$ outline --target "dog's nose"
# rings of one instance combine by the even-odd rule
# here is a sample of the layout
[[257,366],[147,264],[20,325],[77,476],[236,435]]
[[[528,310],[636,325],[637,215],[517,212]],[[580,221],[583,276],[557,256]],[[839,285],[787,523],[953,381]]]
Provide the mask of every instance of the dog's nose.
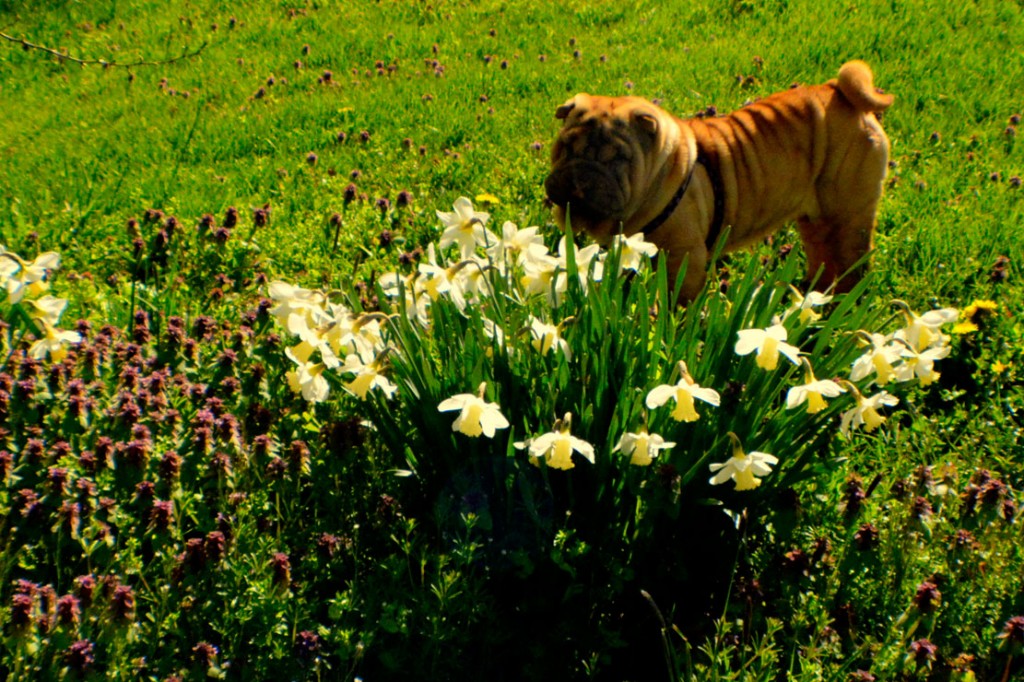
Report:
[[557,173],[553,173],[545,179],[545,188],[548,198],[555,204],[559,206],[565,206],[568,202],[570,198],[570,191],[564,179],[559,177]]

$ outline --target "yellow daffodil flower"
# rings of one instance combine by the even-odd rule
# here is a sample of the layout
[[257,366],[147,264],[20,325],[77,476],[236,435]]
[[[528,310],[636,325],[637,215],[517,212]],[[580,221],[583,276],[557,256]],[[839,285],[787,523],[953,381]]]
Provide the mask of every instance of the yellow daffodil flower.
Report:
[[613,248],[617,246],[620,250],[620,271],[637,271],[643,259],[653,258],[658,253],[658,247],[652,243],[645,240],[644,235],[639,232],[629,237],[625,237],[621,235],[615,235],[613,242]]
[[895,377],[894,364],[900,360],[900,346],[889,336],[859,330],[857,334],[861,341],[871,347],[853,363],[850,374],[850,381],[859,381],[867,377],[873,372],[875,376],[874,383],[879,386],[884,386]]
[[465,197],[460,197],[453,203],[454,213],[436,211],[437,218],[443,223],[445,228],[438,243],[438,247],[443,249],[453,244],[457,244],[463,259],[467,258],[473,254],[477,246],[487,247],[499,243],[496,236],[484,226],[491,216],[487,213],[475,211],[470,200]]
[[528,450],[529,455],[537,461],[543,458],[548,468],[567,470],[573,468],[572,453],[577,452],[593,464],[595,460],[594,450],[592,445],[570,434],[571,421],[571,415],[567,412],[563,419],[556,421],[553,431],[536,438],[525,441],[514,443],[515,448]]
[[664,441],[663,437],[657,434],[651,434],[643,427],[639,432],[623,434],[612,452],[620,451],[625,455],[630,456],[630,464],[640,466],[649,466],[660,451],[674,447],[677,443]]
[[948,339],[940,331],[940,327],[944,324],[955,322],[959,316],[959,311],[954,308],[946,308],[929,311],[920,316],[913,312],[905,302],[898,300],[892,302],[903,314],[907,325],[894,335],[896,339],[901,339],[916,351],[921,352],[933,346],[944,345]]
[[899,403],[899,399],[889,394],[885,391],[881,391],[870,397],[864,397],[853,383],[843,381],[855,396],[857,403],[855,407],[843,413],[841,420],[840,431],[844,436],[848,436],[851,429],[863,426],[866,432],[872,432],[885,421],[885,417],[881,416],[878,411],[883,406],[894,406]]
[[660,407],[670,400],[675,400],[675,407],[671,415],[676,421],[684,421],[689,422],[696,421],[700,417],[695,408],[695,399],[699,399],[715,407],[720,406],[720,396],[715,390],[699,386],[689,373],[685,362],[680,361],[677,366],[680,373],[680,380],[674,385],[660,385],[651,390],[646,397],[645,403],[649,409]]
[[740,491],[752,490],[761,484],[760,478],[771,473],[771,467],[779,462],[778,458],[770,454],[755,451],[748,454],[744,452],[742,444],[734,433],[729,431],[728,435],[732,443],[732,456],[725,463],[713,463],[709,465],[710,471],[715,474],[708,482],[713,485],[719,485],[731,479],[735,482],[735,490]]
[[770,371],[777,368],[780,353],[795,364],[799,364],[799,349],[787,343],[787,329],[776,319],[773,324],[765,329],[752,329],[742,330],[738,332],[739,339],[735,346],[735,352],[739,355],[747,355],[757,350],[756,364],[763,369]]
[[787,409],[793,409],[806,402],[808,414],[814,414],[826,409],[825,397],[836,397],[846,391],[839,384],[831,380],[817,380],[814,375],[809,361],[805,358],[801,358],[806,370],[806,380],[804,384],[790,388],[787,393],[786,402]]
[[805,296],[797,289],[792,285],[788,285],[793,298],[793,302],[791,306],[783,315],[783,319],[787,318],[791,315],[796,314],[801,324],[805,325],[820,319],[821,315],[813,309],[822,306],[830,302],[833,297],[817,291],[811,291]]
[[500,411],[500,406],[496,403],[489,403],[484,400],[486,383],[481,383],[477,395],[469,394],[458,394],[441,402],[437,409],[442,412],[459,410],[459,415],[452,425],[452,431],[458,431],[470,437],[477,437],[482,434],[489,438],[493,438],[497,429],[504,429],[509,427],[509,423]]

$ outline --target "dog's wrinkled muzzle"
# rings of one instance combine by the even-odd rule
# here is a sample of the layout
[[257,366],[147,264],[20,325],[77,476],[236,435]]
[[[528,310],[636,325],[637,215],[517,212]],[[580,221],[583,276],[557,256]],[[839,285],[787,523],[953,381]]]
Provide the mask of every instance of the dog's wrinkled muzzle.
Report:
[[545,182],[545,188],[549,199],[556,205],[563,208],[568,207],[572,216],[598,221],[620,216],[625,206],[625,198],[623,190],[613,173],[599,164],[584,160],[570,160],[557,164]]

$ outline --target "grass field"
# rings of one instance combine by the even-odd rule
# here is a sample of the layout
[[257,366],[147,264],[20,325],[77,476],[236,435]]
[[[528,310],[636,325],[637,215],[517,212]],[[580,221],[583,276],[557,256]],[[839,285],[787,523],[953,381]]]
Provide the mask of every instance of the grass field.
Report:
[[[8,294],[0,304],[0,677],[13,680],[186,679],[1012,680],[1024,674],[1024,546],[1018,508],[1024,483],[1022,438],[1024,159],[1016,139],[1024,109],[1024,7],[1018,2],[723,0],[719,2],[239,2],[0,2],[0,279]],[[842,379],[843,393],[818,414],[785,407],[787,391],[805,381],[805,369],[784,360],[772,371],[735,352],[738,331],[765,328],[800,300],[790,290],[805,270],[795,229],[717,262],[705,292],[685,309],[665,305],[671,289],[656,261],[625,282],[626,246],[600,256],[562,245],[544,192],[557,106],[577,92],[650,97],[680,116],[729,111],[795,83],[821,83],[858,57],[897,101],[881,120],[893,145],[869,276],[854,293],[783,324],[818,378]],[[488,215],[487,228],[536,226],[553,269],[536,274],[511,247],[489,251],[447,247],[442,217],[463,196]],[[865,348],[857,329],[889,335],[902,328],[905,374],[892,382],[849,375]],[[708,481],[731,453],[731,431],[745,449],[775,456],[754,489]],[[719,397],[697,402],[693,420],[647,398],[658,386],[684,383],[686,374]],[[906,342],[910,321],[893,299],[918,316],[956,308],[932,343]],[[647,464],[622,452],[649,431],[675,444]],[[445,406],[452,397],[491,417],[495,433],[475,433]],[[859,427],[846,416],[883,389],[899,399]],[[929,352],[939,377],[920,363]],[[565,452],[540,447],[562,438]]]

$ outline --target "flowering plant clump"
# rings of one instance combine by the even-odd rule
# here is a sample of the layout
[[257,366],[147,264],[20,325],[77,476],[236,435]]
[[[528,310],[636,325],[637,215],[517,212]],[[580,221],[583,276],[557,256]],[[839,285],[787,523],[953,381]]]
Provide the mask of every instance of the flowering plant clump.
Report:
[[[940,329],[957,318],[956,311],[947,308],[918,315],[897,301],[907,325],[888,333],[863,329],[878,313],[856,308],[850,296],[837,307],[831,294],[812,291],[804,295],[788,283],[759,282],[750,276],[726,294],[707,292],[683,310],[673,314],[668,285],[648,263],[658,250],[639,235],[616,237],[607,252],[592,244],[581,249],[565,234],[549,252],[534,226],[522,229],[506,220],[499,236],[487,228],[490,217],[464,197],[456,200],[453,213],[436,212],[443,226],[438,243],[426,246],[426,260],[410,270],[390,272],[379,278],[384,313],[361,313],[346,303],[344,292],[309,291],[281,282],[271,284],[272,314],[296,340],[284,353],[297,366],[289,372],[289,386],[311,403],[326,400],[335,384],[362,401],[374,397],[370,418],[408,471],[442,477],[464,457],[450,433],[487,437],[502,462],[513,449],[528,451],[527,463],[545,462],[550,469],[574,469],[573,451],[606,477],[599,485],[618,495],[613,452],[627,453],[632,464],[668,463],[684,472],[681,485],[700,486],[699,466],[710,466],[718,445],[735,432],[772,445],[775,455],[741,455],[717,466],[713,484],[733,477],[739,491],[753,491],[777,464],[785,481],[802,476],[812,448],[798,443],[826,438],[830,431],[849,437],[858,428],[873,432],[885,419],[881,410],[899,401],[885,391],[866,399],[860,389],[871,383],[931,385],[939,376],[935,363],[949,355],[948,337]],[[415,445],[389,435],[411,432],[431,447],[449,444],[425,467]],[[566,414],[549,433],[515,441],[498,439],[499,429],[530,436],[549,414]],[[423,399],[459,416],[447,426],[418,408]],[[497,402],[457,390],[466,385],[492,386]],[[683,446],[669,451],[663,436],[647,431],[646,420]],[[673,368],[675,384],[655,381],[674,354]],[[751,353],[765,374],[750,373],[742,359]],[[717,340],[726,329],[734,329],[732,353]],[[640,274],[626,294],[621,281],[626,273]],[[700,418],[697,401],[721,410]],[[663,310],[655,320],[648,313],[657,302]],[[571,435],[569,413],[577,416]],[[773,397],[784,388],[785,402]],[[780,355],[792,364],[780,367]]]

